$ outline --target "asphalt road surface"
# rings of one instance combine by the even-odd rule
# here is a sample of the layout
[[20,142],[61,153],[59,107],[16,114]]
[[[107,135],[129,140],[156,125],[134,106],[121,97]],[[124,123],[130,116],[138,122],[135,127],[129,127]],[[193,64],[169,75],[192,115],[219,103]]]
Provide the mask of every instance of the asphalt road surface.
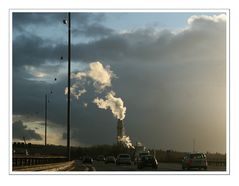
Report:
[[[132,165],[124,165],[106,164],[101,161],[94,161],[93,164],[84,164],[80,161],[77,160],[75,163],[75,169],[74,167],[73,171],[183,171],[182,168],[181,164],[173,163],[159,163],[158,168],[159,169],[153,169],[149,167],[141,169],[138,169],[137,166],[132,163]],[[226,171],[226,167],[222,166],[208,166],[208,170],[206,171]],[[193,169],[195,170],[189,170],[192,171],[201,171],[197,169]],[[205,170],[200,170],[203,171]]]

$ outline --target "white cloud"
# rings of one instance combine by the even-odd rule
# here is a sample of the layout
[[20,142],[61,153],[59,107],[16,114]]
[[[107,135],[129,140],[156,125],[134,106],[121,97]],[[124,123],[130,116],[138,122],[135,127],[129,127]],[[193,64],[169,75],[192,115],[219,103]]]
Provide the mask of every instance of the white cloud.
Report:
[[41,70],[33,66],[29,65],[25,65],[24,68],[27,72],[33,76],[33,78],[43,78],[48,76],[47,73],[40,71]]
[[195,23],[196,22],[206,21],[211,22],[219,23],[220,22],[226,22],[226,16],[225,14],[221,14],[219,15],[215,15],[211,16],[205,15],[194,15],[190,17],[187,21],[188,24],[191,25]]

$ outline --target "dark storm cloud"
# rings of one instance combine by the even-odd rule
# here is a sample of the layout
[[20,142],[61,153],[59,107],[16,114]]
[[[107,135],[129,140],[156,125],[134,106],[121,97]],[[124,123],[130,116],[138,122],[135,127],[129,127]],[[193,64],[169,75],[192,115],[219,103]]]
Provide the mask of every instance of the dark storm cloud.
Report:
[[16,67],[26,65],[31,65],[38,66],[44,64],[47,60],[54,61],[60,61],[60,57],[62,56],[66,56],[66,46],[63,45],[53,46],[48,42],[37,36],[33,35],[28,36],[24,35],[19,35],[13,42],[13,65]]
[[114,33],[114,30],[103,25],[102,23],[106,18],[104,13],[82,13],[74,14],[73,12],[72,17],[72,37],[82,37],[82,35],[87,37],[98,38],[105,36],[108,36]]
[[20,73],[19,75],[15,74],[13,77],[13,113],[16,114],[32,114],[36,112],[38,112],[44,109],[44,101],[43,103],[44,98],[45,84],[40,82],[36,83],[37,82],[27,80],[20,77],[19,78]]
[[91,25],[86,29],[85,34],[85,35],[90,36],[98,36],[96,35],[103,36],[107,36],[111,35],[114,31],[115,30],[106,27],[100,24],[96,23],[96,24]]
[[82,25],[83,26],[87,26],[89,25],[103,22],[106,18],[104,13],[93,13],[87,12],[83,13],[84,12],[80,13],[71,13],[72,21],[72,26],[74,27],[75,24],[75,27]]
[[[121,34],[114,34],[102,39],[84,44],[79,44],[74,46],[74,52],[76,59],[78,58],[84,61],[93,61],[99,59],[118,63],[119,60],[122,63],[127,60],[133,60],[130,62],[141,63],[172,63],[179,64],[186,63],[196,58],[197,59],[209,58],[213,59],[218,57],[219,59],[221,54],[218,54],[218,47],[225,51],[225,44],[226,40],[218,39],[224,37],[222,33],[225,33],[225,25],[222,24],[217,32],[213,31],[210,26],[204,29],[199,28],[186,30],[178,34],[174,34],[168,30],[159,31],[152,29],[151,30],[145,29],[137,30],[133,32]],[[202,54],[207,53],[207,56]]]
[[[64,38],[60,39],[56,44],[53,44],[54,34],[54,26],[59,25],[59,19],[62,23],[62,19],[67,17],[67,13],[13,13],[13,63],[14,67],[26,65],[40,66],[48,61],[53,62],[59,62],[60,56],[64,56],[64,63],[67,58],[67,42],[64,43]],[[83,35],[86,37],[97,38],[97,42],[91,42],[87,44],[82,44],[76,43],[72,44],[72,60],[80,60],[91,61],[103,56],[106,60],[110,49],[116,50],[113,55],[118,56],[118,51],[122,54],[122,49],[127,49],[124,39],[114,34],[113,36],[114,30],[103,25],[101,23],[105,18],[104,13],[82,13],[78,14],[72,13],[72,27],[73,39]],[[51,39],[47,38],[44,38],[44,35],[38,35],[34,33],[34,29],[36,32],[48,28],[53,31],[49,33],[53,34]],[[100,40],[101,37],[107,37],[113,35],[109,38]],[[63,27],[60,28],[64,30]]]
[[[116,142],[116,133],[117,119],[112,116],[111,112],[107,112],[107,111],[96,108],[96,106],[89,102],[88,107],[86,108],[81,107],[80,105],[76,105],[72,107],[72,122],[71,139],[80,142],[84,144],[94,145],[101,144],[112,144]],[[65,139],[66,135],[66,134],[63,133],[62,138]]]
[[37,13],[25,12],[27,13],[21,12],[17,12],[13,13],[13,28],[19,31],[26,31],[26,29],[27,27],[36,25],[36,22],[39,27],[43,26],[46,26],[50,24],[59,22],[60,21],[64,18],[66,14],[64,13]]
[[82,27],[81,27],[77,29],[77,28],[72,30],[73,37],[78,37],[82,35],[80,34],[82,34],[87,37],[94,37],[92,38],[99,37],[108,36],[114,33],[114,30],[110,28],[104,26],[98,23],[93,24],[89,25]]
[[13,129],[12,127],[13,134],[13,138],[16,139],[22,139],[24,137],[28,140],[42,140],[42,138],[39,134],[34,131],[36,130],[28,129],[27,130],[27,126],[24,125],[22,121],[18,120],[20,121],[15,121],[13,124]]
[[[40,29],[46,27],[50,27],[58,25],[60,22],[63,26],[63,20],[68,18],[68,13],[61,13],[63,12],[55,13],[35,13],[27,12],[29,13],[20,12],[16,12],[14,13],[13,14],[13,23],[14,31],[16,31],[30,33],[27,29],[36,27],[36,29]],[[86,36],[94,37],[95,36],[103,36],[112,32],[113,32],[113,30],[104,26],[99,22],[102,22],[105,18],[105,17],[104,13],[71,13],[72,21],[72,25],[73,34],[77,32],[75,31],[80,31],[80,33],[82,33]],[[96,33],[95,29],[99,30]]]
[[60,125],[64,125],[65,121],[66,111],[65,112],[66,104],[66,98],[64,94],[64,89],[67,85],[66,80],[55,84],[49,84],[45,82],[28,80],[20,77],[22,73],[18,73],[14,75],[13,84],[13,113],[15,114],[22,115],[35,116],[36,111],[39,114],[36,116],[44,120],[45,98],[45,94],[47,94],[49,102],[48,105],[48,110],[49,114],[48,119]]
[[85,44],[79,44],[79,45],[75,47],[75,53],[77,53],[79,58],[84,61],[88,61],[101,60],[99,59],[106,60],[110,60],[115,61],[113,60],[118,60],[123,57],[126,57],[127,51],[129,48],[127,39],[118,35],[112,35],[112,36],[93,42],[92,42]]
[[[140,62],[140,61],[155,62],[162,62],[165,60],[176,61],[175,59],[185,58],[190,59],[199,53],[203,53],[210,49],[209,55],[213,57],[217,54],[217,50],[214,45],[225,47],[225,39],[223,43],[216,38],[220,38],[225,31],[225,25],[217,22],[213,22],[207,19],[194,19],[191,23],[191,28],[184,31],[179,34],[174,34],[167,30],[159,31],[152,28],[150,29],[139,29],[132,32],[117,34],[112,29],[105,27],[100,23],[96,22],[104,20],[104,15],[82,13],[73,15],[76,24],[75,31],[78,30],[85,35],[92,36],[107,36],[107,37],[83,44],[72,44],[72,60],[94,61],[99,59],[115,61],[125,58]],[[66,57],[67,46],[63,44],[59,44],[56,46],[52,45],[52,42],[33,35],[22,34],[15,39],[13,46],[13,60],[14,65],[28,64],[42,64],[48,60],[53,61],[57,61],[62,55]],[[33,24],[38,23],[36,19],[39,19],[39,24],[48,24],[53,19],[57,19],[62,16],[62,13],[56,14],[31,14],[23,13],[23,15],[17,13],[14,15],[16,24],[23,25],[29,23]],[[218,43],[211,42],[206,44],[203,44],[209,40],[217,41]],[[224,32],[217,32],[215,30],[221,30]],[[183,49],[187,47],[187,51]]]
[[[33,35],[29,37],[29,36],[22,35],[17,37],[13,43],[13,65],[16,67],[26,65],[40,66],[48,61],[54,62],[55,61],[61,61],[60,58],[61,56],[65,57],[63,61],[64,63],[67,57],[66,51],[67,52],[67,45],[61,45],[53,46],[49,43],[41,38]],[[108,60],[114,60],[119,59],[128,55],[128,50],[129,50],[127,38],[117,35],[112,35],[112,36],[98,41],[92,42],[85,44],[72,44],[72,59],[77,61],[78,60],[89,62],[102,58]]]
[[24,31],[27,26],[33,25],[37,23],[39,25],[46,25],[53,20],[59,16],[60,16],[59,14],[51,13],[50,14],[44,13],[30,13],[16,12],[14,13],[13,14],[13,25],[14,29],[21,31]]

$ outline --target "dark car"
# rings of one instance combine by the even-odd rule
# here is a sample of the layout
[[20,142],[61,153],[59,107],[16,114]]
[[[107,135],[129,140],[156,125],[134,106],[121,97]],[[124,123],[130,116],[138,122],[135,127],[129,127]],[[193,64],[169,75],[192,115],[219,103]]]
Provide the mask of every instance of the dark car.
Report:
[[141,169],[145,167],[150,167],[154,169],[157,169],[158,167],[158,162],[156,158],[154,156],[150,155],[146,155],[142,157],[141,158],[141,159],[138,163],[138,168]]
[[131,165],[131,158],[129,154],[119,154],[116,161],[116,165],[124,164]]
[[116,158],[113,156],[107,156],[105,160],[105,164],[111,163],[115,164],[116,162]]
[[150,155],[149,152],[141,152],[135,157],[134,164],[138,164],[141,160],[141,159],[143,156]]
[[89,156],[85,156],[83,159],[82,163],[87,163],[92,164],[93,163],[93,159]]
[[189,170],[193,168],[197,168],[199,169],[204,168],[202,169],[207,170],[207,168],[208,164],[206,155],[202,153],[192,153],[187,155],[186,155],[182,161],[182,169],[185,170],[185,169]]

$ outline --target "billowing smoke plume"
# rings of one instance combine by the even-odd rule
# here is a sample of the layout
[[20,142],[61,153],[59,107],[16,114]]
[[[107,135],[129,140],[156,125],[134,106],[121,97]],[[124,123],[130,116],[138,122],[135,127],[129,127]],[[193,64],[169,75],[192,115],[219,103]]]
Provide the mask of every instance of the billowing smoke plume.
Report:
[[[85,84],[91,82],[93,86],[95,89],[96,93],[102,93],[107,88],[111,87],[112,83],[112,79],[116,77],[112,70],[111,72],[110,66],[106,66],[104,67],[101,62],[96,61],[98,62],[93,62],[89,64],[89,68],[85,70],[70,74],[73,81],[72,85],[70,89],[71,90],[71,94],[78,100],[82,94],[86,93]],[[104,109],[110,109],[114,116],[118,119],[122,120],[125,118],[126,108],[122,99],[118,97],[116,97],[115,91],[111,91],[106,94],[105,99],[98,98],[98,97],[93,100],[93,104],[94,102],[99,108]],[[124,135],[122,136],[118,136],[118,141],[119,141],[125,146],[129,148],[134,148],[129,137],[129,136]],[[87,107],[88,103],[83,103],[83,107]],[[68,88],[65,88],[65,94],[69,93],[68,92]]]
[[96,103],[99,108],[104,109],[110,109],[114,116],[118,119],[123,120],[125,117],[126,107],[124,107],[124,103],[121,98],[119,98],[115,97],[115,92],[111,91],[105,96],[105,100],[103,99],[99,99],[98,97],[94,99],[93,103]]
[[89,69],[85,71],[81,71],[76,73],[72,73],[72,78],[78,80],[85,81],[86,78],[92,79],[94,87],[98,90],[102,90],[106,88],[107,87],[111,87],[111,82],[113,77],[116,77],[114,73],[110,70],[110,66],[106,66],[104,67],[101,63],[97,61],[98,62],[93,62],[89,64]]
[[[87,92],[84,86],[88,79],[89,80],[90,80],[95,88],[97,92],[101,92],[102,91],[107,87],[111,87],[111,84],[112,78],[116,77],[112,71],[111,71],[109,66],[105,66],[105,68],[100,62],[96,61],[98,62],[93,62],[89,64],[89,68],[83,71],[80,71],[76,73],[72,73],[71,76],[72,80],[73,78],[73,82],[70,89],[71,91],[71,95],[73,95],[78,101],[80,97],[80,96],[85,93]],[[65,96],[68,92],[68,89],[66,86],[65,91]]]
[[135,149],[135,148],[132,144],[130,138],[131,137],[124,135],[126,136],[120,137],[118,135],[118,141],[120,142],[128,148],[132,148]]
[[[120,98],[114,97],[116,96],[115,92],[111,91],[105,96],[105,100],[103,99],[99,99],[98,97],[94,99],[93,103],[96,103],[99,108],[104,109],[110,109],[112,113],[117,119],[122,120],[125,118],[126,108],[125,106],[124,108],[124,103],[122,99]],[[116,140],[121,144],[122,144],[128,148],[134,148],[134,147],[131,142],[130,137],[124,134],[121,136],[117,136],[118,139]]]
[[[78,100],[79,100],[79,98],[82,94],[86,93],[86,90],[84,89],[80,90],[78,85],[77,84],[73,84],[70,88],[70,91],[73,96]],[[68,94],[68,89],[66,86],[65,91],[65,95]]]

